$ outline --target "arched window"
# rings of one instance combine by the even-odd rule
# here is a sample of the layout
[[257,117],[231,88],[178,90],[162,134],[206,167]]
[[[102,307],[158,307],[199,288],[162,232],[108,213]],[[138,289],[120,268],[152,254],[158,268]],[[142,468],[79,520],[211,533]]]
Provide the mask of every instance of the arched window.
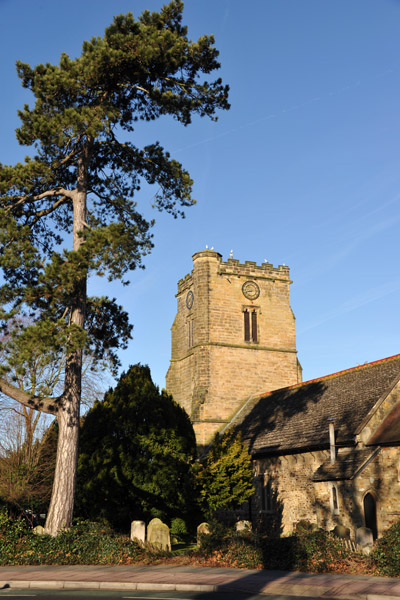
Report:
[[331,482],[330,486],[331,490],[331,496],[330,500],[331,508],[331,513],[335,515],[339,514],[339,502],[338,489],[336,484]]
[[262,511],[269,512],[273,512],[273,496],[272,479],[265,474],[261,479],[261,507]]

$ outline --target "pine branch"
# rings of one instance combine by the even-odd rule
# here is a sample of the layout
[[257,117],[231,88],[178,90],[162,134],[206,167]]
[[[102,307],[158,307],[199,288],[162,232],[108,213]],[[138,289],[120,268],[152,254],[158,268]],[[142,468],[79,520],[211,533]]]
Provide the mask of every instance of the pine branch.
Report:
[[33,395],[31,395],[23,391],[19,388],[7,382],[4,378],[0,378],[0,391],[9,397],[26,406],[46,413],[56,415],[58,411],[58,406],[60,402],[60,398],[39,398]]
[[35,224],[39,219],[52,213],[60,206],[70,199],[70,198],[65,195],[64,195],[60,198],[55,202],[54,202],[52,206],[46,209],[41,210],[34,213],[34,218],[31,224]]
[[[63,195],[63,200],[64,202],[67,198],[73,200],[76,193],[75,191],[67,190],[63,188],[57,189],[52,189],[37,195],[31,196],[32,195],[17,196],[12,199],[14,202],[4,209],[8,213],[16,208],[29,202],[35,202],[47,198],[55,196]],[[53,205],[53,211],[60,205],[59,201]],[[47,215],[45,213],[43,216]]]

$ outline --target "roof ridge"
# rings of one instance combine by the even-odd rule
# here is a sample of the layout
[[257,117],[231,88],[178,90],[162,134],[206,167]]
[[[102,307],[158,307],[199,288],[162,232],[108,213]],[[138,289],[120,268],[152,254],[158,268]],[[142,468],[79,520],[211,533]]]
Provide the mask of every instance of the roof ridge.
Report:
[[339,371],[323,376],[292,385],[279,388],[252,397],[252,399],[262,398],[277,392],[278,391],[286,389],[293,389],[297,387],[299,388],[308,384],[316,382],[321,381],[341,375],[349,372],[371,367],[380,363],[388,362],[388,361],[396,359],[400,359],[400,353],[386,358],[370,362],[365,363],[361,365],[357,365],[353,367]]

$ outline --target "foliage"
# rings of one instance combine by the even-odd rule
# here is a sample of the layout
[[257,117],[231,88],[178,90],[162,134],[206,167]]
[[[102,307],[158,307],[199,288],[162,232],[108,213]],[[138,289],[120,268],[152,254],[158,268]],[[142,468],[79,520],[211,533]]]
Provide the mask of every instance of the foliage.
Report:
[[183,540],[188,537],[189,531],[186,523],[181,517],[176,517],[171,520],[171,525],[170,530],[171,536],[179,540]]
[[335,538],[332,534],[324,531],[309,531],[303,530],[286,537],[276,538],[261,537],[251,532],[239,532],[224,527],[219,523],[211,522],[211,534],[201,536],[201,548],[195,552],[217,565],[232,566],[247,568],[262,568],[274,570],[295,570],[311,572],[322,572],[337,571],[337,565],[348,559],[350,552],[339,539]]
[[253,482],[253,471],[251,463],[251,458],[246,447],[242,442],[240,433],[230,431],[221,436],[217,434],[203,462],[202,467],[198,473],[197,478],[198,491],[204,512],[208,517],[212,516],[217,509],[222,509],[226,510],[238,508],[251,497],[254,492]]
[[126,274],[141,265],[143,257],[152,249],[151,225],[139,211],[134,199],[143,183],[157,186],[153,205],[177,217],[194,202],[191,195],[192,181],[187,171],[156,142],[141,148],[120,136],[134,133],[134,125],[168,115],[187,126],[193,115],[207,116],[214,120],[216,111],[228,108],[228,88],[218,79],[208,82],[207,77],[220,66],[213,37],[205,35],[195,43],[187,37],[187,29],[182,24],[183,2],[173,0],[158,13],[146,11],[135,21],[131,13],[116,17],[103,36],[84,42],[81,55],[74,59],[62,53],[59,65],[40,64],[33,68],[22,62],[17,62],[17,71],[23,86],[34,95],[34,107],[26,105],[18,112],[22,123],[16,134],[20,144],[30,147],[33,154],[14,166],[2,165],[0,171],[0,267],[3,277],[0,293],[0,326],[5,334],[12,337],[12,343],[0,348],[7,354],[0,375],[17,365],[28,365],[36,351],[54,358],[65,357],[64,389],[57,397],[35,396],[19,389],[4,377],[0,379],[0,391],[31,408],[58,416],[60,445],[69,446],[57,459],[54,490],[45,529],[54,535],[72,519],[76,459],[77,453],[83,351],[97,361],[106,355],[117,366],[117,349],[126,346],[131,335],[127,314],[114,299],[87,296],[87,284],[92,274],[127,283]]
[[[380,559],[374,553],[372,558],[350,553],[339,540],[327,532],[319,531],[297,533],[283,538],[261,538],[250,532],[237,533],[218,524],[211,523],[211,534],[202,537],[202,544],[200,548],[187,550],[187,555],[182,560],[186,565],[193,561],[195,565],[249,568],[259,568],[316,572],[343,572],[375,574],[374,566]],[[35,535],[26,525],[25,521],[9,518],[5,510],[0,510],[0,565],[77,564],[156,564],[167,561],[172,557],[168,553],[155,551],[132,542],[125,536],[116,534],[105,524],[79,520],[75,522],[69,530],[64,530],[56,537],[45,535]],[[380,571],[381,574],[395,576],[395,563],[392,572]],[[175,559],[173,565],[178,564]]]
[[393,577],[398,577],[400,572],[400,521],[391,526],[378,540],[371,555],[372,560],[376,563],[378,570],[381,575],[385,575]]
[[350,554],[350,552],[340,539],[336,538],[332,533],[321,530],[313,531],[303,529],[287,537],[277,538],[262,538],[260,546],[262,550],[264,568],[271,569],[296,570],[311,572],[327,572],[336,570],[336,564],[346,559]]
[[70,529],[61,531],[55,538],[47,535],[35,535],[22,520],[8,518],[6,513],[3,509],[0,513],[0,565],[23,565],[56,564],[70,565],[81,564],[133,564],[137,562],[155,562],[161,554],[149,549],[145,549],[129,539],[125,536],[117,535],[104,524],[77,520]]
[[220,522],[215,520],[210,520],[210,534],[200,534],[200,548],[195,551],[195,555],[204,557],[208,564],[213,564],[216,566],[227,566],[245,568],[262,568],[262,554],[259,542],[259,536],[248,530],[239,532],[231,527],[227,527]]
[[135,519],[147,520],[156,516],[168,520],[173,517],[188,515],[193,497],[192,465],[196,453],[194,432],[186,412],[164,392],[160,392],[153,383],[147,366],[135,365],[122,375],[116,387],[107,392],[102,402],[97,402],[87,415],[82,426],[78,472],[77,509],[85,518],[103,518],[116,527],[128,531],[131,521]]
[[30,446],[26,441],[20,442],[18,432],[14,429],[20,425],[21,416],[18,420],[18,415],[14,415],[12,419],[2,420],[3,427],[9,425],[12,430],[11,434],[14,444],[10,446],[5,439],[9,437],[9,430],[3,428],[3,440],[0,444],[0,500],[7,505],[12,513],[17,515],[37,513],[46,513],[50,498],[55,465],[57,438],[57,426],[55,421],[40,437],[34,440]]
[[0,561],[4,561],[3,564],[10,564],[8,561],[13,557],[16,551],[16,548],[23,537],[28,532],[26,524],[23,520],[13,520],[8,518],[7,510],[3,508],[0,511]]
[[[61,394],[64,386],[64,374],[66,357],[59,347],[57,351],[49,349],[46,340],[41,340],[41,344],[28,345],[22,348],[20,346],[20,335],[24,328],[33,325],[33,321],[28,319],[17,319],[7,324],[8,334],[0,336],[0,372],[5,380],[31,396],[47,397]],[[102,361],[97,361],[88,354],[84,354],[82,368],[82,403],[88,407],[105,392],[105,372],[114,366],[108,361],[106,356]],[[46,415],[24,405],[20,405],[0,392],[0,413],[13,412],[23,415],[26,422],[26,435],[28,443],[34,439],[37,425],[45,420]]]

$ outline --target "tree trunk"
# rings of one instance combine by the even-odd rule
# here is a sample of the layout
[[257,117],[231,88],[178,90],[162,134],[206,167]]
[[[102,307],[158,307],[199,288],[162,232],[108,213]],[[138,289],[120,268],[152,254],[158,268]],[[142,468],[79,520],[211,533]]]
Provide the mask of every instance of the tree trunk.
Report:
[[79,397],[71,393],[71,397],[64,402],[64,406],[60,408],[57,419],[59,426],[56,465],[51,500],[49,510],[46,521],[45,532],[54,536],[58,534],[61,529],[70,527],[72,520],[75,489],[78,444],[79,426]]
[[[57,415],[59,427],[56,464],[51,500],[44,530],[47,534],[56,536],[62,528],[69,528],[72,522],[76,481],[79,434],[82,364],[82,348],[71,351],[67,358],[65,369],[65,385]],[[77,191],[73,201],[73,251],[78,251],[84,241],[80,234],[84,229],[86,221],[86,197],[90,142],[87,142],[78,165],[78,180]],[[70,323],[78,326],[83,329],[85,325],[87,286],[87,274],[85,270],[77,274],[77,279],[75,285],[74,304],[71,308],[71,316]]]

